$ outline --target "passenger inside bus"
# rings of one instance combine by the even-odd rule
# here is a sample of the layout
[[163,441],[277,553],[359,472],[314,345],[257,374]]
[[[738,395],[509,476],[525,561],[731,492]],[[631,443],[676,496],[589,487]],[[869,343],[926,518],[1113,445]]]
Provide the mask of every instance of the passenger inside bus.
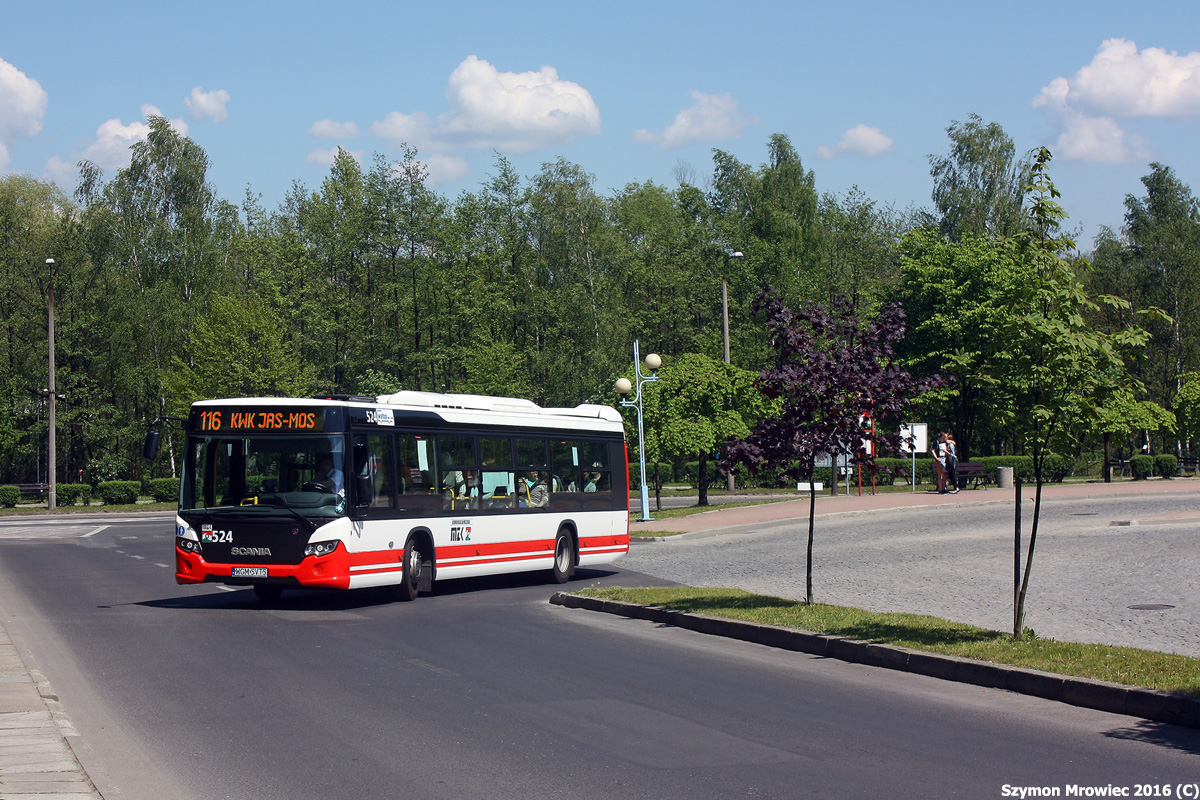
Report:
[[550,500],[550,494],[548,486],[537,470],[530,470],[521,481],[521,496],[519,500],[520,507],[539,508],[548,507]]

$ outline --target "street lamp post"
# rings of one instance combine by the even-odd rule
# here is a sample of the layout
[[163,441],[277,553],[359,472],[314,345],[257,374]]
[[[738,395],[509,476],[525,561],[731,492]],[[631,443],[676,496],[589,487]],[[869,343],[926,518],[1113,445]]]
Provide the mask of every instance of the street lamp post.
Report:
[[[722,298],[723,328],[724,360],[727,365],[731,363],[730,354],[729,325],[727,281],[728,259],[740,259],[744,256],[740,250],[726,250],[726,269],[722,275]],[[727,490],[732,493],[735,488],[735,480],[732,470],[727,475]]]
[[619,378],[614,387],[616,392],[623,397],[618,403],[624,407],[632,407],[636,409],[639,447],[641,514],[641,521],[650,521],[645,456],[643,420],[642,387],[645,383],[658,381],[657,371],[661,366],[661,357],[652,353],[646,356],[645,363],[651,372],[648,376],[642,374],[639,352],[639,343],[635,339],[634,346],[635,373],[637,382],[634,400],[624,399],[635,387],[627,378]]
[[56,510],[56,392],[55,369],[54,296],[54,277],[55,259],[49,257],[45,262],[49,273],[48,294],[48,340],[49,362],[48,376],[49,380],[48,407],[48,479],[47,498],[48,510]]

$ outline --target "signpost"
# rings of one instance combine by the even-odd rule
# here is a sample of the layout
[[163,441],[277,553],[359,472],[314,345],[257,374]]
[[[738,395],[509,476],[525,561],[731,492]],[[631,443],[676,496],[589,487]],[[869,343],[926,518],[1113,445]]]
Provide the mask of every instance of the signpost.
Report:
[[916,478],[915,471],[915,457],[917,452],[924,452],[928,446],[927,433],[928,427],[926,423],[905,423],[900,425],[901,451],[911,453],[912,465],[910,476],[912,483],[912,489],[915,493]]

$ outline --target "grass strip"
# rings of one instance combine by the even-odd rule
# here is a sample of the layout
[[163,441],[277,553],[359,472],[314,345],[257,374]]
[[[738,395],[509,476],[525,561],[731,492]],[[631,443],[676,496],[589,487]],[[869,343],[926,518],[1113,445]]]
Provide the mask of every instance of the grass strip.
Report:
[[679,587],[595,587],[579,591],[580,595],[802,630],[809,632],[868,641],[1102,681],[1200,696],[1200,659],[1128,647],[1062,642],[1030,635],[1018,640],[1008,634],[925,615],[872,612],[851,607],[806,603],[726,588]]

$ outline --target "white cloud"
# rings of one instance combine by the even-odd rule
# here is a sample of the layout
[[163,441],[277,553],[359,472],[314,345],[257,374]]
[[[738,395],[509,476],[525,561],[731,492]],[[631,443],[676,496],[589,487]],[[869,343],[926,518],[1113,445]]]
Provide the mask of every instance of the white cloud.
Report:
[[1104,41],[1091,62],[1083,67],[1071,78],[1057,77],[1044,87],[1032,103],[1033,107],[1045,109],[1056,119],[1060,132],[1055,142],[1054,153],[1070,160],[1107,163],[1121,163],[1148,158],[1151,152],[1143,137],[1125,132],[1116,118],[1154,117],[1159,118],[1200,117],[1200,51],[1181,56],[1156,47],[1139,51],[1135,42],[1119,38]]
[[554,67],[544,66],[537,72],[500,72],[488,62],[472,55],[458,65],[450,77],[446,93],[452,110],[437,117],[437,136],[446,142],[472,148],[496,149],[507,152],[524,153],[600,132],[600,112],[590,93],[577,83],[560,79]]
[[7,167],[11,160],[10,144],[14,135],[32,139],[40,133],[48,103],[48,96],[39,83],[4,60],[0,58],[0,169]]
[[640,142],[657,143],[662,149],[673,149],[699,142],[711,142],[739,138],[746,129],[758,122],[757,118],[744,114],[730,93],[716,95],[693,90],[690,95],[694,101],[693,105],[680,111],[671,124],[658,133],[645,129],[634,131],[634,138]]
[[209,118],[216,122],[221,122],[228,118],[227,106],[230,100],[230,95],[226,90],[203,91],[200,86],[195,86],[184,102],[194,118],[198,120]]
[[843,154],[858,155],[868,157],[874,157],[890,151],[895,141],[878,128],[860,124],[843,132],[837,145],[833,147],[823,146],[818,147],[818,155],[823,159],[828,160]]
[[[466,150],[483,149],[518,154],[557,145],[600,132],[600,112],[590,93],[577,83],[561,79],[553,66],[523,73],[501,72],[488,62],[473,55],[462,61],[449,77],[446,94],[450,109],[433,118],[424,110],[407,113],[393,111],[368,126],[367,134],[395,145],[415,147],[432,183],[458,180],[470,173],[468,162],[457,154]],[[336,131],[357,131],[355,124],[326,121],[314,124],[309,134],[321,138]],[[312,151],[310,162],[323,151]]]
[[418,147],[430,141],[433,134],[430,120],[426,112],[417,112],[413,114],[404,114],[394,111],[385,116],[384,120],[372,123],[368,130],[370,135],[389,140],[395,144],[406,143]]
[[467,161],[461,157],[438,154],[432,154],[429,156],[421,159],[427,167],[429,181],[436,184],[459,180],[466,177],[470,171]]
[[1200,51],[1181,55],[1158,48],[1148,48],[1139,52],[1136,43],[1118,38],[1104,41],[1092,61],[1077,72],[1072,79],[1058,78],[1045,88],[1034,103],[1036,107],[1058,101],[1085,113],[1131,117],[1200,117]]
[[307,134],[314,138],[331,140],[356,138],[359,134],[359,128],[355,122],[336,122],[332,120],[320,120],[312,125]]

